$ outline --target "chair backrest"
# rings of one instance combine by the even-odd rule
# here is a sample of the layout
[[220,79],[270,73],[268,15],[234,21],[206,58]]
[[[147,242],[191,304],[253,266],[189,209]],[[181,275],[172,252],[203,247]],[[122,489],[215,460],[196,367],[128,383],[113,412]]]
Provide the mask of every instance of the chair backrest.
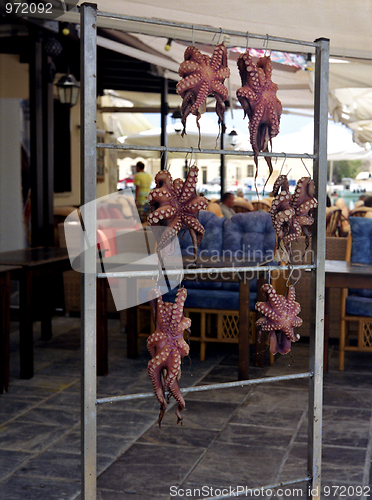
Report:
[[351,232],[352,242],[350,254],[350,261],[352,262],[366,264],[372,264],[372,219],[363,217],[350,217]]
[[331,207],[327,209],[326,218],[326,236],[340,236],[341,229],[342,223],[342,212],[340,208]]
[[372,208],[368,207],[365,207],[361,206],[363,207],[358,207],[358,208],[350,212],[350,217],[370,217],[372,213]]
[[270,214],[263,212],[255,212],[243,213],[234,215],[231,219],[227,220],[224,225],[223,248],[224,255],[227,256],[227,252],[232,252],[230,254],[243,255],[252,259],[268,259],[273,257],[275,248],[275,231],[273,227]]
[[235,212],[236,213],[246,213],[252,211],[248,208],[243,206],[238,205],[234,205],[233,208],[233,209]]
[[253,210],[256,211],[260,211],[269,212],[270,210],[270,204],[268,201],[264,200],[255,200],[251,201],[251,203],[253,206]]

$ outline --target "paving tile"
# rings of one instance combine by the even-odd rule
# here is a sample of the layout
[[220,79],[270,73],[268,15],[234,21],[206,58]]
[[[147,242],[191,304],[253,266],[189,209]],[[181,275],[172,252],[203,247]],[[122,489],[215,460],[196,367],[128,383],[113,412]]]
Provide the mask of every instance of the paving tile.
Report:
[[255,405],[273,409],[276,408],[301,408],[305,409],[308,403],[308,390],[300,388],[288,390],[288,388],[282,387],[273,387],[271,383],[254,386],[247,399],[246,405]]
[[70,500],[80,493],[80,482],[76,480],[72,480],[68,481],[64,480],[58,481],[44,478],[21,476],[16,475],[9,478],[1,483],[1,493],[4,499],[9,500],[59,500],[66,499]]
[[42,404],[37,407],[20,416],[17,422],[30,422],[50,425],[54,425],[64,427],[72,426],[76,424],[80,421],[80,413],[75,411],[62,408],[51,408],[46,405]]
[[0,403],[1,413],[6,414],[8,419],[13,417],[21,413],[25,412],[33,407],[38,404],[38,400],[33,399],[33,400],[28,399],[24,399],[20,397],[14,397],[9,394],[2,394],[0,397]]
[[364,449],[351,448],[339,446],[332,446],[324,445],[322,449],[322,475],[325,481],[341,481],[345,483],[362,484],[366,450]]
[[[97,454],[113,458],[116,458],[123,454],[129,446],[133,443],[133,439],[129,438],[125,438],[121,436],[111,434],[104,434],[98,428],[97,433]],[[80,428],[77,428],[61,438],[48,448],[49,451],[60,452],[66,452],[78,454],[80,453],[81,447]]]
[[[30,460],[22,467],[18,470],[17,475],[22,476],[29,476],[60,480],[73,480],[79,483],[81,476],[81,458],[80,454],[67,453],[50,451],[47,451]],[[113,461],[109,457],[97,456],[97,472],[98,474],[107,468]]]
[[156,423],[145,433],[139,438],[138,443],[158,445],[167,444],[175,446],[194,447],[207,448],[214,440],[218,436],[218,431],[197,428],[197,429],[187,426],[187,424],[183,425],[169,425],[162,423],[161,427]]
[[256,446],[258,450],[262,446],[271,446],[275,448],[286,448],[289,444],[293,434],[293,428],[284,428],[278,429],[270,426],[250,425],[241,425],[231,422],[217,438],[217,442],[233,444],[239,444],[247,446]]
[[199,448],[185,447],[180,446],[176,447],[165,445],[160,446],[144,444],[134,444],[131,448],[110,467],[98,477],[98,488],[109,488],[118,492],[131,491],[136,494],[148,495],[146,497],[156,499],[158,494],[165,495],[169,494],[170,487],[175,484],[180,484],[182,480],[196,464],[202,455],[203,450]]
[[66,427],[62,427],[53,425],[48,425],[29,422],[19,422],[15,420],[1,426],[0,429],[0,448],[16,451],[21,451],[38,452],[43,450],[66,432]]
[[372,409],[372,391],[361,390],[355,389],[357,388],[350,389],[346,386],[335,386],[325,385],[323,393],[323,405],[328,406],[343,407],[352,409],[357,408],[361,408]]
[[[236,387],[223,389],[219,389],[197,392],[191,392],[184,395],[185,398],[189,401],[193,400],[196,401],[203,401],[227,403],[240,404],[246,399],[252,388],[248,386],[243,386],[241,387]],[[203,382],[197,385],[204,385]]]
[[32,453],[0,449],[0,481],[1,481],[20,467],[24,463],[31,459],[35,455]]
[[[135,494],[131,491],[127,492],[123,491],[124,492],[119,492],[108,489],[97,489],[97,500],[149,500],[148,494],[143,495],[135,493]],[[152,496],[150,497],[154,500],[169,500],[169,495],[163,495],[157,494],[156,498]],[[75,500],[81,500],[80,496]]]
[[249,424],[262,425],[275,428],[276,429],[290,429],[294,430],[303,413],[304,408],[298,408],[298,409],[282,407],[272,407],[268,405],[264,407],[256,405],[251,405],[248,401],[240,407],[232,419],[230,423],[241,424]]
[[157,416],[152,412],[147,413],[135,411],[116,411],[113,407],[108,407],[98,412],[97,417],[97,428],[99,428],[102,433],[110,433],[115,436],[121,436],[127,438],[137,438],[143,433],[157,420]]
[[181,485],[185,488],[192,487],[200,488],[205,485],[217,488],[228,488],[231,486],[242,485],[250,487],[255,487],[271,484],[276,474],[279,463],[280,464],[284,454],[284,449],[274,449],[270,447],[261,446],[258,454],[256,447],[233,444],[222,443],[218,442],[213,444],[208,450],[198,465]]
[[[182,422],[184,427],[197,429],[218,430],[222,430],[232,415],[238,407],[238,404],[228,403],[223,403],[188,400],[186,395],[186,407],[182,412],[183,420]],[[170,409],[166,413],[163,420],[164,424],[175,425],[176,421],[176,417],[174,414],[175,408]]]
[[[347,387],[349,390],[354,388],[360,390],[365,390],[368,395],[372,384],[372,373],[363,373],[349,372],[345,371],[343,372],[335,371],[324,374],[324,386],[331,388],[335,386],[340,387]],[[367,397],[369,398],[369,394]]]

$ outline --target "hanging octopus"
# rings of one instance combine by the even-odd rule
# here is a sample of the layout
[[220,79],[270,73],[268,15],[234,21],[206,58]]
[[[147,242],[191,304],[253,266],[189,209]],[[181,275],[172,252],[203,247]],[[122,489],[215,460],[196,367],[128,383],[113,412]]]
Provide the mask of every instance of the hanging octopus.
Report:
[[183,127],[182,138],[186,132],[186,119],[190,113],[196,116],[196,121],[199,132],[199,142],[198,146],[200,149],[200,131],[199,120],[206,107],[206,100],[209,95],[213,95],[216,100],[216,112],[219,119],[218,124],[222,123],[225,110],[225,102],[228,96],[228,91],[223,81],[230,76],[230,71],[227,65],[227,50],[223,42],[214,49],[212,57],[206,54],[202,54],[195,46],[190,46],[186,48],[184,55],[184,61],[180,64],[179,73],[182,79],[177,83],[176,90],[183,100],[181,110]]
[[288,180],[286,175],[280,175],[276,180],[273,187],[273,193],[274,197],[270,210],[270,214],[272,219],[272,223],[276,233],[276,250],[275,259],[279,261],[288,262],[290,259],[290,243],[301,235],[301,228],[298,222],[294,217],[295,213],[295,209],[291,206],[292,198],[290,193]]
[[315,185],[313,180],[309,177],[303,177],[298,180],[294,193],[291,199],[291,207],[295,210],[294,219],[301,229],[305,237],[305,250],[308,248],[309,242],[311,236],[310,227],[314,222],[312,215],[312,211],[317,207],[318,203],[314,197],[315,191]]
[[268,284],[264,284],[261,288],[261,292],[267,298],[266,302],[257,302],[254,308],[264,315],[255,322],[260,330],[269,332],[269,347],[271,355],[278,352],[282,354],[286,354],[290,351],[292,342],[296,342],[301,336],[295,334],[293,329],[302,325],[302,319],[296,316],[301,310],[300,304],[295,301],[295,290],[293,286],[288,287],[286,295],[278,295],[272,285]]
[[199,210],[206,209],[208,202],[206,198],[196,195],[196,188],[198,176],[198,169],[196,165],[189,168],[188,176],[185,182],[181,179],[176,179],[173,181],[171,174],[167,171],[163,170],[157,173],[155,177],[156,188],[151,191],[148,196],[151,212],[148,218],[148,224],[151,226],[157,225],[167,227],[158,241],[158,248],[161,249],[167,246],[177,235],[181,229],[189,230],[192,239],[194,252],[194,257],[196,262],[198,249],[205,232],[204,228],[198,219]]
[[290,196],[288,180],[286,175],[280,175],[274,183],[273,190],[274,199],[270,211],[272,221],[276,234],[276,252],[275,259],[284,262],[289,262],[291,257],[290,246],[291,242],[297,239],[303,233],[305,237],[305,251],[308,247],[311,235],[310,228],[314,221],[311,215],[313,209],[317,207],[317,201],[314,197],[315,191],[315,186],[310,177],[303,177],[298,181],[293,195]]
[[152,289],[149,293],[149,298],[155,323],[155,332],[147,339],[147,347],[152,358],[148,364],[148,372],[151,379],[156,396],[160,404],[160,411],[158,422],[160,427],[166,408],[167,404],[164,391],[168,391],[176,400],[178,405],[176,412],[178,424],[183,420],[180,413],[185,407],[185,402],[180,391],[178,383],[181,373],[181,359],[189,354],[189,347],[183,337],[184,330],[189,330],[191,324],[191,320],[183,315],[183,310],[187,292],[185,288],[180,288],[177,293],[174,303],[163,302],[159,289]]
[[[266,56],[259,58],[255,65],[248,51],[239,56],[237,63],[242,83],[242,87],[237,90],[236,95],[244,111],[244,116],[248,116],[250,139],[254,154],[254,159],[256,167],[256,178],[258,167],[258,154],[260,151],[265,152],[269,152],[269,145],[274,137],[278,135],[282,108],[281,102],[277,97],[278,86],[272,82],[272,63],[270,57]],[[270,157],[265,157],[269,170],[269,175],[266,184],[273,171],[272,163]]]

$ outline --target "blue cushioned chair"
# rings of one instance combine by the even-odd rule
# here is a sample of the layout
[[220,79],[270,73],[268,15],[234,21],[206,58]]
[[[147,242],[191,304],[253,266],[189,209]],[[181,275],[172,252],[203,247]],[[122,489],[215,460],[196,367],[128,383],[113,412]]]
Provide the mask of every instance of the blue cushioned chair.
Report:
[[[342,290],[341,307],[340,337],[339,350],[339,370],[344,371],[344,365],[345,351],[363,351],[372,352],[372,290],[356,289],[346,289]],[[350,221],[351,231],[348,237],[348,241],[346,253],[346,261],[363,264],[372,264],[372,219],[357,217],[350,217]],[[350,342],[351,338],[348,327],[350,322],[357,322],[358,329],[356,345]]]
[[[199,219],[205,230],[205,235],[198,249],[198,255],[199,259],[215,257],[250,257],[251,259],[268,260],[272,258],[275,246],[275,234],[269,213],[259,212],[240,213],[235,215],[229,220],[217,217],[214,213],[207,211],[200,211]],[[196,340],[200,342],[200,359],[204,361],[207,342],[216,342],[237,343],[239,331],[239,283],[235,282],[207,281],[201,276],[195,281],[185,281],[181,284],[186,287],[188,291],[185,307],[186,312],[191,315],[197,313],[200,320],[200,336],[196,337],[193,328],[191,340]],[[254,343],[255,335],[255,304],[257,300],[257,279],[252,279],[250,283],[250,341]],[[193,256],[191,236],[187,232],[179,237],[182,254]],[[167,294],[163,296],[163,300],[173,302],[177,290],[173,290]],[[148,290],[144,289],[139,292],[147,294]]]

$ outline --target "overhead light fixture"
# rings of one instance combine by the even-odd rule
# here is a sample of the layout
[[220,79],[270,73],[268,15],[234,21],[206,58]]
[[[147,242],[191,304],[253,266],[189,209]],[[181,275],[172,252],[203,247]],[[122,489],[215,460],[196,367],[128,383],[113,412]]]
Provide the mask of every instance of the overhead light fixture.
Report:
[[182,115],[180,107],[178,107],[173,113],[171,116],[172,121],[174,129],[176,133],[180,133],[182,129]]
[[80,86],[75,77],[68,72],[67,74],[62,76],[56,84],[58,92],[59,100],[62,104],[69,104],[71,108],[76,104],[78,99],[79,91]]
[[232,147],[236,146],[238,141],[238,134],[235,129],[232,129],[228,135],[229,142]]

